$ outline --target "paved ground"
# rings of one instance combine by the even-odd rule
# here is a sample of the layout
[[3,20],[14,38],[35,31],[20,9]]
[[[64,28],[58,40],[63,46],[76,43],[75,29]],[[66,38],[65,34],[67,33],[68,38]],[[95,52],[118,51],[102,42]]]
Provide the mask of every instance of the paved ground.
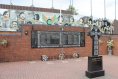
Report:
[[[89,78],[85,77],[85,72],[87,69],[87,57],[80,57],[82,58],[74,59],[66,59],[62,61],[63,60],[47,61],[46,62],[40,61],[28,61],[18,62],[14,62],[0,63],[0,79],[87,79]],[[118,56],[103,56],[103,63],[105,72],[105,76],[101,77],[93,78],[94,79],[118,79]]]

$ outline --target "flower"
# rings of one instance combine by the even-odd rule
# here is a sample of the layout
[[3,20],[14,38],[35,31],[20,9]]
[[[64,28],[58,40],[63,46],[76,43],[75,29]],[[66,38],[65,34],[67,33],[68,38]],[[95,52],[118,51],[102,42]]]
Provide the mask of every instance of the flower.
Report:
[[73,53],[73,58],[79,58],[79,53]]
[[110,48],[114,47],[113,46],[113,40],[108,40],[107,42],[107,46]]
[[65,54],[64,53],[60,53],[59,55],[59,59],[62,60],[64,60],[65,56]]
[[48,56],[46,55],[42,55],[41,58],[42,61],[48,61]]
[[2,40],[0,40],[0,45],[5,46],[6,47],[8,43],[8,41],[4,39]]

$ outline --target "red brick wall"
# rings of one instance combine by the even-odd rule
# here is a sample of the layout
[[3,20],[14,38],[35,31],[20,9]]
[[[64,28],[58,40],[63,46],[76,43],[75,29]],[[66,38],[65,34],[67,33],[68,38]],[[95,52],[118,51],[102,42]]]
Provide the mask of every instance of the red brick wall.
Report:
[[[0,62],[5,61],[17,61],[34,60],[39,60],[41,59],[41,55],[45,55],[44,54],[50,57],[54,57],[54,55],[57,59],[58,57],[58,56],[61,50],[61,48],[31,48],[31,31],[34,30],[40,30],[44,31],[45,29],[45,31],[49,30],[56,31],[54,30],[59,31],[60,29],[60,27],[58,26],[35,26],[33,27],[28,25],[24,25],[26,26],[23,26],[23,31],[21,32],[0,32],[0,40],[4,39],[8,40],[8,46],[6,47],[0,46]],[[81,32],[84,31],[86,32],[85,41],[85,47],[72,47],[64,48],[65,55],[71,55],[75,52],[78,51],[80,54],[80,56],[89,56],[91,55],[92,43],[91,38],[88,36],[87,35],[88,30],[83,28],[75,27],[66,27],[65,26],[64,31],[77,31]],[[100,54],[107,54],[107,50],[106,41],[107,41],[109,36],[103,36],[99,39],[101,40],[100,47]],[[117,35],[113,35],[115,36],[112,36],[112,38],[114,41],[115,42],[115,46],[113,52],[114,50],[114,55],[118,55],[118,48],[117,50],[118,45],[117,38],[118,40]],[[25,35],[26,30],[28,33],[28,35]]]
[[117,50],[118,46],[118,35],[104,35],[99,39],[101,40],[100,47],[100,53],[104,54],[108,54],[107,49],[107,42],[109,39],[109,37],[114,41],[113,44],[114,45],[113,50],[113,55],[118,55],[118,48]]

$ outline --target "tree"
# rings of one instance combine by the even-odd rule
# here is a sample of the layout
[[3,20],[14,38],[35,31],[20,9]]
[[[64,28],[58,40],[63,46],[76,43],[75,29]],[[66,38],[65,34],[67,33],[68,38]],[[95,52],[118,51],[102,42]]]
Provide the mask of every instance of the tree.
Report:
[[77,15],[78,14],[77,11],[73,5],[69,5],[69,8],[66,10],[72,12],[72,14]]

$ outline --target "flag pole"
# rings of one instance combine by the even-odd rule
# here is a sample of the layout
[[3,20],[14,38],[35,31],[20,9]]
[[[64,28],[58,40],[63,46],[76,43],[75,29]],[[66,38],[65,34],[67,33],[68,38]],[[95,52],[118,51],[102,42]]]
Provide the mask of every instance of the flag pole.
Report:
[[92,0],[90,0],[90,4],[91,12],[91,19],[92,17]]
[[115,1],[115,21],[116,19],[116,0]]
[[32,8],[34,5],[33,4],[33,0],[32,1],[32,6],[31,4]]
[[106,19],[106,0],[104,0],[104,19]]
[[54,8],[53,5],[53,0],[52,1],[52,8]]

